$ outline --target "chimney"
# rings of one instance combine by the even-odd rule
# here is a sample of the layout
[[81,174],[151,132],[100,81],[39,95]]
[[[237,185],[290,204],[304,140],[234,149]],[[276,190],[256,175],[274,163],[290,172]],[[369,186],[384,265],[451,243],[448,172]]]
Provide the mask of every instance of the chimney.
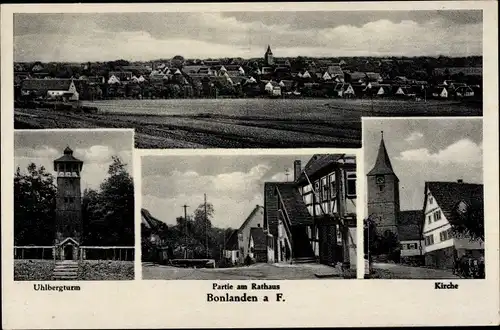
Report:
[[457,182],[459,183],[463,183],[463,179],[458,179]]
[[299,160],[295,160],[294,163],[294,181],[295,181],[300,177],[301,171],[301,161]]

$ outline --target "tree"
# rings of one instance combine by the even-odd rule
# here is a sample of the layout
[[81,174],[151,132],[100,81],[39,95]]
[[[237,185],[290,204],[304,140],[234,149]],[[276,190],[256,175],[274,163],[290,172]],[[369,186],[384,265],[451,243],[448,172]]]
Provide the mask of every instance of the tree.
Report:
[[88,191],[84,195],[85,203],[84,212],[85,216],[84,221],[88,222],[88,231],[86,235],[88,241],[84,243],[91,245],[106,245],[127,246],[134,245],[134,190],[133,179],[126,170],[126,164],[122,163],[119,157],[113,156],[113,162],[108,169],[108,176],[100,186],[100,191]]
[[459,202],[452,211],[453,217],[452,230],[457,237],[464,238],[468,238],[472,241],[484,241],[484,207],[482,201],[475,200],[468,203],[463,202]]
[[32,162],[27,168],[27,173],[22,173],[18,166],[14,178],[14,245],[52,245],[53,243],[55,228],[55,215],[56,189],[53,176],[45,170],[43,166],[38,167]]

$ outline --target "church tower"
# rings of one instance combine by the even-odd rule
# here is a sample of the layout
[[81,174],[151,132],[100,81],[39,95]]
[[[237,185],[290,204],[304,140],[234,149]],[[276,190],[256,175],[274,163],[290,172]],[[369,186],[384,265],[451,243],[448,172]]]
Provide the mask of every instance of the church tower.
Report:
[[368,201],[368,215],[376,218],[377,227],[377,231],[381,234],[388,230],[397,235],[397,219],[400,208],[399,189],[399,180],[392,167],[385,145],[382,131],[382,135],[377,157],[374,167],[367,173]]
[[83,166],[83,162],[73,156],[73,150],[66,146],[63,156],[54,161],[54,170],[57,174],[56,213],[55,244],[55,254],[57,259],[62,260],[74,260],[78,259],[78,247],[81,243],[83,226],[80,175]]
[[270,45],[268,45],[268,47],[264,57],[267,66],[272,66],[274,63],[273,54],[271,50]]

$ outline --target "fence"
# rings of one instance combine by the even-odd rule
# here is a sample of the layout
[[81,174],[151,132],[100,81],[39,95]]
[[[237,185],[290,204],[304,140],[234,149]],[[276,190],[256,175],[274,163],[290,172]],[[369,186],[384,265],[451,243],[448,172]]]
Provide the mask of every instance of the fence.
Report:
[[80,253],[79,255],[81,260],[109,260],[130,261],[134,261],[135,255],[135,247],[111,246],[80,246]]
[[[134,261],[135,255],[135,247],[111,246],[80,246],[78,255],[80,260],[106,260],[129,261]],[[28,259],[51,260],[55,260],[55,246],[14,246],[14,259]]]
[[54,246],[14,246],[14,259],[40,259],[45,260],[54,259]]

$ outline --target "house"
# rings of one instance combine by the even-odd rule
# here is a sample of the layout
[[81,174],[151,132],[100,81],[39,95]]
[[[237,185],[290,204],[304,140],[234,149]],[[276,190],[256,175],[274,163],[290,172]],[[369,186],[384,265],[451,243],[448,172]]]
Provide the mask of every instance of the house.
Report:
[[172,256],[168,254],[168,250],[167,242],[169,230],[167,224],[152,216],[149,211],[143,208],[141,211],[141,249],[142,261],[162,261],[170,259]]
[[121,83],[120,82],[119,78],[114,75],[111,75],[109,78],[107,83],[110,85],[117,84]]
[[271,80],[266,83],[264,87],[265,92],[266,92],[271,96],[281,96],[281,88],[277,82]]
[[22,81],[21,88],[21,96],[30,96],[69,101],[78,101],[80,97],[73,79],[26,79]]
[[454,92],[457,97],[472,97],[475,95],[474,91],[471,87],[467,86],[461,86],[457,88],[456,88]]
[[368,82],[377,82],[381,83],[383,80],[383,79],[380,74],[381,73],[370,72],[366,72],[366,78]]
[[399,211],[398,215],[397,230],[401,253],[401,262],[407,262],[413,259],[418,259],[419,257],[423,257],[423,246],[424,242],[422,236],[424,214],[422,210],[412,210],[408,211]]
[[266,182],[264,186],[265,221],[264,228],[268,228],[274,240],[274,248],[276,262],[319,262],[329,265],[335,265],[338,261],[355,267],[356,261],[356,220],[356,173],[355,157],[340,154],[332,155],[314,155],[302,170],[300,160],[294,161],[294,182]]
[[344,81],[345,77],[344,73],[341,68],[340,65],[330,65],[329,67],[328,65],[327,71],[331,78],[334,79],[338,78],[339,81],[342,82]]
[[308,79],[310,79],[312,77],[310,73],[308,73],[310,72],[306,70],[301,76],[301,78]]
[[[425,245],[424,250],[426,266],[441,268],[452,268],[454,259],[467,255],[477,258],[484,255],[484,242],[480,240],[471,241],[468,236],[459,236],[453,233],[453,227],[457,224],[459,215],[463,212],[467,212],[468,208],[475,207],[482,211],[484,207],[483,202],[483,184],[476,184],[464,183],[461,179],[456,182],[425,182],[424,204],[423,208],[424,212],[424,219],[423,234]],[[479,218],[474,220],[484,222],[484,218]]]
[[110,71],[109,74],[110,78],[112,76],[114,76],[120,80],[121,81],[127,81],[132,79],[133,73],[130,71]]
[[349,73],[346,73],[346,77],[350,83],[358,83],[360,84],[365,83],[366,79],[366,74],[362,72],[353,72]]
[[274,62],[277,67],[285,67],[289,68],[291,65],[290,61],[287,59],[280,58],[276,58],[275,57]]
[[353,88],[351,84],[347,83],[337,83],[334,88],[334,91],[338,97],[351,98],[355,96],[355,93]]
[[373,94],[374,93],[376,96],[381,97],[386,97],[391,95],[392,93],[392,89],[391,85],[387,84],[384,84],[368,83],[367,88],[371,88]]
[[435,76],[445,76],[449,75],[450,76],[455,75],[462,74],[465,76],[478,76],[478,77],[482,76],[482,67],[449,67],[443,68],[445,67],[441,68],[434,68],[433,72],[431,73]]
[[412,97],[416,96],[416,92],[410,87],[412,86],[399,86],[396,91],[395,94],[396,96],[403,97]]
[[273,236],[261,227],[252,227],[250,230],[248,252],[249,257],[256,262],[267,262],[273,259],[274,255],[274,251],[272,247]]
[[238,243],[238,230],[237,229],[233,230],[232,230],[224,245],[223,254],[225,259],[229,264],[234,265],[240,262],[240,257],[239,252],[240,254]]
[[[251,233],[253,228],[258,228],[263,229],[264,223],[264,207],[257,204],[256,206],[245,220],[237,231],[236,235],[237,241],[237,246],[233,245],[235,244],[230,244],[225,248],[232,251],[237,247],[238,254],[238,263],[243,264],[248,255],[253,259],[256,257],[252,254],[255,251],[250,248],[254,247],[257,241],[260,242],[260,238],[255,236],[260,234],[254,234],[254,241],[251,245]],[[267,260],[262,261],[262,259],[258,259],[263,262],[267,262]],[[265,232],[264,235],[268,235]]]
[[436,98],[448,98],[449,96],[448,88],[445,86],[436,86],[432,91],[432,96]]

